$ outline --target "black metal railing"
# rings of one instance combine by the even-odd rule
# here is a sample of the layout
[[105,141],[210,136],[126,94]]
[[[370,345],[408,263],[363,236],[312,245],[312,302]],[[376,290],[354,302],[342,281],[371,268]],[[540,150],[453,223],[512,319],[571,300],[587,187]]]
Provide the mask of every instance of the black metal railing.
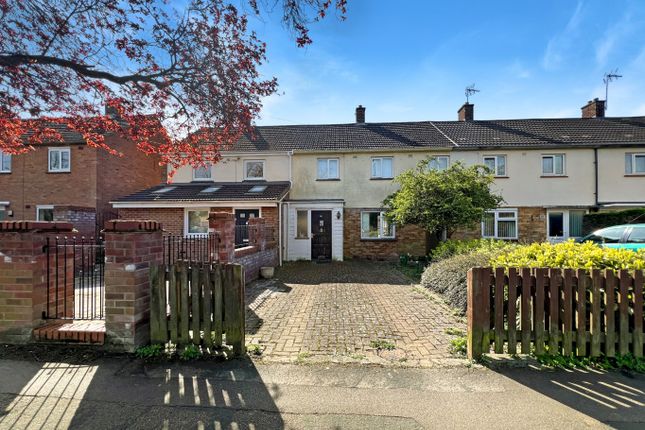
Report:
[[55,237],[47,239],[45,249],[47,264],[46,283],[47,281],[46,305],[42,318],[57,319],[97,320],[105,318],[105,286],[104,279],[105,257],[105,246],[102,238],[82,237]]
[[220,239],[218,233],[210,233],[207,235],[197,236],[165,235],[163,238],[163,256],[165,264],[171,265],[178,261],[186,261],[210,263],[218,261],[219,257],[219,245]]

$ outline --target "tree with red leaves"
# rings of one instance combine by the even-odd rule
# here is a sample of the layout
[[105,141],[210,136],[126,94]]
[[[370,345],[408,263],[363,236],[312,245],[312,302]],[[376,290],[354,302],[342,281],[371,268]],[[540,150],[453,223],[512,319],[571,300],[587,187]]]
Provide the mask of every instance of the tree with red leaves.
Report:
[[[136,143],[138,148],[148,154],[159,154],[163,162],[175,166],[218,161],[220,149],[237,141],[243,134],[252,132],[252,121],[259,114],[262,98],[273,94],[277,88],[277,80],[260,78],[258,68],[265,60],[265,45],[248,27],[248,14],[226,0],[186,0],[187,5],[179,10],[164,0],[0,0],[0,150],[15,154],[26,152],[40,144],[63,139],[58,131],[62,127],[81,133],[89,145],[118,154],[104,139],[104,133],[116,133]],[[275,0],[275,5],[282,4],[283,23],[295,33],[296,42],[300,47],[311,43],[307,27],[333,9],[344,19],[347,0]],[[247,0],[251,14],[260,14],[268,5],[261,0]]]

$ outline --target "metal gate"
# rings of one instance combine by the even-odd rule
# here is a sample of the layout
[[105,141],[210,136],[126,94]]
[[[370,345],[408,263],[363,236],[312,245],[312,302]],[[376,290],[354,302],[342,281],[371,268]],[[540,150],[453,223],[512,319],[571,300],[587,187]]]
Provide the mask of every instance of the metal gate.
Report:
[[105,288],[104,279],[105,257],[105,246],[102,238],[55,237],[47,239],[45,249],[47,261],[47,272],[46,277],[47,287],[45,312],[43,310],[43,318],[52,319],[96,320],[105,318]]

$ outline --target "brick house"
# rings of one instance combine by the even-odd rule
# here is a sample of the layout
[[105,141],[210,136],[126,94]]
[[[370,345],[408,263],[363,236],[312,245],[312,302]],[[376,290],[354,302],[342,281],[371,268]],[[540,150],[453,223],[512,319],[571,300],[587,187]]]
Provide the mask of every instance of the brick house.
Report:
[[63,138],[62,142],[43,144],[26,153],[13,156],[0,152],[0,220],[17,220],[70,221],[82,235],[96,235],[97,226],[101,226],[104,219],[116,216],[109,202],[115,198],[158,183],[165,179],[166,169],[160,165],[158,156],[148,156],[137,149],[134,143],[112,134],[104,136],[110,146],[123,153],[125,157],[118,157],[108,154],[105,150],[89,147],[80,134],[71,131],[60,125],[51,125],[57,128]]
[[490,166],[495,176],[494,188],[505,198],[503,206],[486,214],[480,225],[455,233],[454,237],[481,237],[525,241],[557,241],[582,235],[582,216],[589,211],[645,206],[645,117],[604,118],[604,101],[592,100],[582,108],[582,118],[555,119],[474,120],[474,105],[466,104],[458,112],[458,121],[428,121],[393,123],[365,123],[365,107],[356,108],[356,122],[347,124],[274,126],[257,127],[254,139],[244,138],[224,154],[218,165],[197,169],[188,166],[178,170],[168,198],[183,188],[213,186],[218,189],[209,200],[191,198],[175,200],[173,208],[163,203],[168,197],[149,197],[157,188],[147,190],[145,199],[127,196],[113,202],[121,215],[160,219],[169,230],[191,234],[191,208],[202,206],[204,215],[209,207],[225,208],[238,214],[249,208],[259,212],[264,203],[236,197],[236,201],[218,200],[216,195],[234,184],[245,184],[244,196],[255,185],[286,184],[282,194],[270,202],[277,212],[281,256],[283,260],[365,258],[392,259],[403,253],[425,255],[427,239],[425,232],[416,226],[397,226],[389,224],[383,213],[383,200],[398,188],[391,179],[430,156],[434,158],[431,168],[444,169],[456,161]]

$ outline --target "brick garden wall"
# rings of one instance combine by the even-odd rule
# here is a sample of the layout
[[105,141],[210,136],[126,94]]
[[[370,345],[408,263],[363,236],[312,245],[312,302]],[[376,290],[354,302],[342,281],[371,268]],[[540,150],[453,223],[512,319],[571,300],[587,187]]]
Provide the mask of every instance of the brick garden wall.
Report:
[[345,208],[344,213],[344,254],[345,258],[363,258],[381,260],[393,260],[398,258],[401,253],[409,253],[416,256],[421,256],[426,254],[426,234],[424,230],[417,226],[396,227],[395,239],[383,240],[365,240],[361,239],[361,228],[360,215],[361,211],[366,209]]
[[278,251],[276,247],[256,252],[237,258],[235,258],[233,262],[244,266],[245,280],[247,283],[260,277],[260,268],[265,266],[276,267],[278,264]]

